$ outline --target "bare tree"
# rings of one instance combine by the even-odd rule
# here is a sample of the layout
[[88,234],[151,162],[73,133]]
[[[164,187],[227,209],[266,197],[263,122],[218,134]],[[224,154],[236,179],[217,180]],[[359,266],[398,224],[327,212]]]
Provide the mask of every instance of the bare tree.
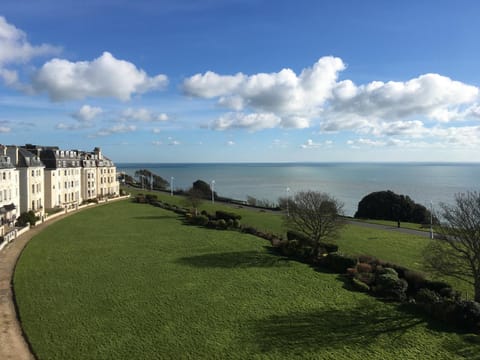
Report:
[[474,294],[475,301],[480,302],[480,193],[476,192],[468,192],[455,195],[455,202],[453,205],[441,204],[440,223],[435,227],[438,235],[434,241],[427,246],[424,252],[424,256],[425,262],[428,268],[435,273],[443,275],[448,275],[466,281],[474,286]]
[[193,187],[191,189],[186,192],[185,203],[186,201],[187,206],[190,206],[194,208],[195,214],[196,215],[198,215],[198,207],[202,204],[203,200],[203,193],[199,190]]
[[317,255],[321,241],[333,238],[337,235],[338,231],[343,223],[339,217],[343,212],[343,204],[333,197],[323,192],[311,191],[303,191],[297,193],[289,202],[289,211],[288,216],[285,216],[285,222],[288,228],[302,233],[311,239],[313,253]]

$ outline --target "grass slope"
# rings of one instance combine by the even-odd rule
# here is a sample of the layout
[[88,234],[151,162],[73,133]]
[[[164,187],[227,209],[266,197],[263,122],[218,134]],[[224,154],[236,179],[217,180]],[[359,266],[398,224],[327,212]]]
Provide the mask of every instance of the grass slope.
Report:
[[452,333],[392,305],[383,303],[363,294],[345,290],[335,274],[316,272],[305,265],[270,254],[265,241],[248,235],[233,232],[209,230],[183,225],[174,214],[148,205],[133,204],[125,201],[99,207],[73,215],[49,227],[29,243],[18,263],[14,279],[14,286],[23,327],[39,359],[213,359],[218,358],[241,359],[290,359],[295,358],[330,359],[443,359],[478,358],[480,346],[466,342],[463,336]]

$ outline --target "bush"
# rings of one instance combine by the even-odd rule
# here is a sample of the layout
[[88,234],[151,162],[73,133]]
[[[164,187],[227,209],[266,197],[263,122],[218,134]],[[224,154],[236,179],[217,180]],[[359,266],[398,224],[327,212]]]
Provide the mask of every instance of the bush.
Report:
[[320,264],[333,271],[337,273],[346,273],[347,269],[355,267],[357,262],[356,259],[350,256],[346,255],[336,252],[330,253],[326,256],[322,258]]
[[441,281],[437,281],[425,280],[423,287],[439,293],[444,289],[448,288],[451,289],[452,287],[448,283]]
[[256,235],[257,235],[258,232],[256,228],[249,226],[247,226],[242,228],[242,232],[249,234]]
[[30,224],[32,226],[33,226],[37,223],[35,222],[39,219],[35,216],[35,214],[31,209],[30,211],[22,213],[17,219],[16,221],[16,225],[22,227],[27,226],[25,225]]
[[352,281],[352,288],[357,291],[362,292],[368,292],[370,291],[370,287],[365,283],[361,281],[356,278],[353,278]]
[[208,217],[207,217],[203,215],[199,215],[195,216],[192,216],[190,220],[190,223],[194,225],[202,226],[206,226],[207,225],[209,221]]
[[378,261],[374,256],[366,255],[359,255],[358,257],[358,261],[359,263],[374,264],[376,265],[378,262]]
[[220,229],[227,229],[227,222],[223,219],[221,219],[217,221],[217,228]]
[[356,267],[358,273],[371,273],[372,271],[372,266],[370,264],[366,263],[358,263]]
[[424,286],[426,280],[425,275],[419,272],[411,270],[406,270],[404,273],[404,278],[407,282],[408,284],[408,288],[409,292],[414,293],[415,293]]
[[158,200],[157,195],[151,194],[147,194],[145,197],[145,201],[150,204],[151,204],[156,201]]
[[223,211],[216,211],[215,215],[218,220],[224,219],[222,220],[228,221],[229,219],[234,220],[240,220],[241,218],[241,216],[237,214],[229,212]]
[[332,243],[328,243],[320,242],[319,244],[320,252],[321,254],[325,253],[329,254],[328,253],[338,252],[338,245]]
[[376,278],[376,285],[374,290],[376,294],[387,299],[399,301],[404,301],[406,298],[406,292],[408,285],[404,279],[400,279],[398,275],[394,269],[389,268],[385,268],[382,274],[379,274]]
[[375,274],[371,273],[359,273],[357,272],[354,277],[358,280],[370,286],[371,284],[372,286],[375,282],[376,278]]
[[288,230],[287,233],[287,239],[290,240],[297,240],[301,243],[305,244],[309,244],[312,242],[309,236],[306,235],[300,232],[292,230]]

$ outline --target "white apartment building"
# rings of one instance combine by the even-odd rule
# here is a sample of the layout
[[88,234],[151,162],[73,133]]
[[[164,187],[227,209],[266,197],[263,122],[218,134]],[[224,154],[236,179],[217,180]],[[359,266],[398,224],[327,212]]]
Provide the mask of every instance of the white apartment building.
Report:
[[30,145],[26,145],[25,149],[37,155],[41,160],[45,166],[44,172],[45,196],[45,209],[58,207],[71,208],[75,208],[82,203],[81,188],[81,159],[77,150],[61,150],[57,147],[45,147]]
[[19,177],[17,169],[14,166],[7,155],[7,147],[0,144],[0,243],[4,241],[11,241],[10,237],[14,238],[14,223],[16,218],[19,214],[18,212],[20,195],[19,184]]
[[37,155],[20,147],[11,145],[7,147],[7,153],[12,162],[19,172],[20,202],[20,209],[19,214],[33,210],[38,217],[42,217],[45,213],[44,202],[44,170],[45,166]]
[[97,171],[96,158],[95,154],[85,152],[80,154],[82,167],[81,174],[81,195],[84,200],[94,199],[97,198]]
[[113,162],[108,158],[103,155],[100,148],[94,148],[93,154],[95,155],[97,168],[97,194],[99,198],[119,195],[119,184],[116,173],[116,168]]

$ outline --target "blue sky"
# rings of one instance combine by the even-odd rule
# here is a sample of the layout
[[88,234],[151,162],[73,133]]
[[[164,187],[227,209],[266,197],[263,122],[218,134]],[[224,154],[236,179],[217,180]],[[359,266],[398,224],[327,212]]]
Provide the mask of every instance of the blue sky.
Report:
[[187,0],[164,1],[90,0],[2,0],[0,7],[0,143],[57,145],[66,149],[92,149],[99,145],[115,162],[261,162],[306,161],[477,161],[480,148],[480,41],[480,3],[476,1],[377,1]]

